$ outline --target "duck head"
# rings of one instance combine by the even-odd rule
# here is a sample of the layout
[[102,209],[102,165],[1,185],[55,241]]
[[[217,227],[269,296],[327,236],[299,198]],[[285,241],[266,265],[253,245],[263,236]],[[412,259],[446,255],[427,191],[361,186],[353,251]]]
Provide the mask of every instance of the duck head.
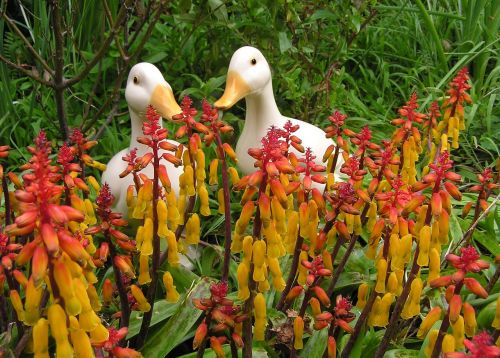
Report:
[[230,62],[227,75],[225,90],[221,98],[217,100],[214,104],[216,108],[224,110],[228,109],[244,97],[261,92],[271,81],[271,71],[267,61],[263,55],[257,48],[246,46],[237,50],[233,55]]
[[152,64],[143,62],[135,65],[131,69],[128,77],[125,95],[130,111],[140,116],[145,114],[146,110],[149,105],[153,106],[162,117],[171,121],[173,115],[180,113],[182,111],[175,99],[170,85],[165,80],[158,68]]

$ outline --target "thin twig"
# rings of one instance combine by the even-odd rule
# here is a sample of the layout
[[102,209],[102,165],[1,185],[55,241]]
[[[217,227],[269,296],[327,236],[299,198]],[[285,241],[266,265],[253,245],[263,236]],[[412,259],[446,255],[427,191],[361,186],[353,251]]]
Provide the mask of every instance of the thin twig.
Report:
[[22,40],[24,44],[32,54],[36,60],[38,60],[43,67],[49,74],[54,75],[54,71],[41,56],[33,47],[28,39],[24,35],[11,18],[10,19],[4,11],[2,16],[5,20],[9,28],[16,33],[17,36]]
[[42,78],[31,71],[27,69],[26,69],[22,66],[15,63],[11,61],[6,58],[1,54],[0,55],[0,61],[4,62],[7,65],[21,72],[30,78],[44,85],[49,87],[53,87],[54,85],[51,81],[47,81]]
[[57,0],[51,0],[52,8],[52,24],[55,41],[55,55],[54,92],[57,114],[62,138],[65,142],[69,137],[69,130],[66,117],[64,98],[64,36],[62,27],[61,8],[61,3]]

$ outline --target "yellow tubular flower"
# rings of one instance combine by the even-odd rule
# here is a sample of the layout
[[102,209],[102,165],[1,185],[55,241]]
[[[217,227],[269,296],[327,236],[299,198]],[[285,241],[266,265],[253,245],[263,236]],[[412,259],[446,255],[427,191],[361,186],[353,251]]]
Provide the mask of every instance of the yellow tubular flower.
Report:
[[327,249],[324,249],[322,253],[323,264],[325,268],[333,272],[333,265],[331,257],[331,255],[328,251]]
[[101,324],[99,324],[96,329],[90,332],[90,337],[92,344],[96,344],[101,343],[109,339],[109,333],[108,329]]
[[204,152],[200,149],[198,149],[196,153],[196,175],[197,185],[200,186],[204,182],[206,177],[205,166],[205,157]]
[[25,308],[24,317],[24,323],[29,326],[33,325],[39,320],[40,316],[40,304],[44,290],[40,287],[35,287],[34,281],[31,277],[26,285],[25,296],[25,301],[24,310]]
[[48,347],[48,336],[49,326],[48,321],[44,318],[40,318],[33,328],[33,352],[35,358],[50,358]]
[[139,285],[142,285],[150,283],[152,279],[151,278],[149,268],[149,256],[144,255],[140,255],[139,266],[139,270],[140,272],[138,277],[138,281]]
[[97,180],[96,180],[94,176],[87,176],[86,178],[88,182],[97,193],[100,189],[100,185]]
[[54,265],[54,278],[57,284],[61,295],[64,299],[66,312],[70,315],[78,315],[81,311],[81,305],[79,301],[76,297],[74,291],[73,283],[71,275],[68,269],[63,260],[58,260]]
[[368,294],[368,284],[366,283],[362,283],[358,288],[358,300],[356,306],[357,307],[360,309],[362,309],[366,306]]
[[281,235],[284,235],[286,232],[286,215],[285,210],[281,205],[276,197],[272,197],[271,203],[272,215],[275,221],[276,227],[277,232]]
[[421,278],[417,277],[412,281],[409,296],[404,305],[401,315],[402,319],[408,319],[413,317],[420,313],[420,298],[423,285]]
[[138,304],[138,309],[142,312],[147,312],[151,309],[151,305],[150,304],[147,300],[142,291],[138,286],[134,285],[130,285],[130,288],[131,292]]
[[264,264],[265,271],[265,275],[266,279],[263,281],[258,282],[258,291],[263,293],[269,291],[270,287],[269,283],[267,279],[267,266],[265,265]]
[[430,249],[431,251],[434,247],[435,248],[439,251],[441,246],[439,236],[440,238],[439,227],[439,222],[436,220],[435,220],[432,225],[431,230],[431,234]]
[[450,324],[452,328],[452,332],[455,339],[455,344],[457,349],[462,349],[464,346],[465,324],[463,316],[460,315],[455,323],[450,322]]
[[414,231],[415,229],[415,233],[419,233],[421,229],[424,225],[427,211],[428,209],[428,205],[423,205],[420,207],[420,211],[418,213],[417,219],[416,221]]
[[79,326],[84,330],[89,332],[96,328],[99,323],[100,323],[100,319],[94,311],[91,306],[90,301],[88,297],[85,285],[82,281],[78,279],[74,279],[75,294],[80,302],[82,307],[81,313],[79,315]]
[[266,308],[266,304],[265,299],[262,293],[258,293],[254,299],[254,314],[255,318],[254,337],[255,341],[261,341],[265,339],[265,328],[267,324]]
[[374,326],[383,327],[387,326],[389,322],[389,312],[391,304],[394,302],[394,295],[390,293],[386,293],[382,298],[380,302],[379,311],[379,315],[377,318],[377,324],[374,324]]
[[254,265],[253,280],[257,282],[265,280],[265,275],[263,266],[265,262],[266,252],[266,242],[263,240],[256,240],[253,244],[253,249],[252,260]]
[[302,202],[299,208],[299,215],[300,231],[300,235],[305,238],[307,238],[308,231],[309,217],[308,206],[306,202]]
[[431,229],[428,225],[424,225],[420,231],[418,244],[419,246],[419,253],[417,261],[418,265],[422,267],[423,266],[427,266],[429,262],[429,254],[431,235]]
[[186,224],[186,240],[185,240],[187,244],[193,244],[195,245],[199,243],[200,239],[200,219],[198,215],[199,214],[193,213],[189,218]]
[[217,194],[218,202],[219,206],[218,211],[219,214],[224,214],[225,212],[225,208],[224,193],[224,189],[222,188],[220,189],[219,189]]
[[139,251],[141,248],[144,237],[144,228],[143,226],[139,226],[137,229],[136,234],[136,246]]
[[392,262],[395,258],[400,256],[400,242],[399,235],[394,233],[390,235],[389,244],[389,257],[391,260],[391,268],[392,266]]
[[367,322],[368,326],[373,327],[377,324],[377,320],[380,315],[381,300],[381,296],[377,296],[374,302],[371,310],[368,317],[368,321]]
[[308,259],[308,255],[307,252],[302,250],[299,257],[298,273],[297,282],[301,285],[305,285],[308,272],[308,271],[304,266],[300,264],[303,261]]
[[447,244],[448,242],[449,226],[449,215],[447,211],[443,210],[438,220],[439,230],[439,242],[443,245]]
[[391,293],[395,295],[397,295],[399,286],[398,279],[396,273],[397,272],[391,272],[388,277],[386,290]]
[[429,254],[429,273],[428,277],[427,282],[428,283],[437,278],[440,277],[440,256],[438,251],[436,248],[432,248]]
[[175,231],[180,221],[180,215],[177,206],[177,199],[174,191],[170,191],[166,196],[168,213],[168,226],[171,230]]
[[434,329],[430,331],[429,336],[428,343],[424,350],[424,352],[427,358],[430,358],[434,349],[435,343],[437,339],[439,332],[439,331],[440,330]]
[[424,339],[427,334],[436,321],[440,319],[442,311],[442,309],[438,306],[436,306],[429,311],[427,315],[422,322],[419,328],[417,335],[418,338],[423,339]]
[[385,259],[381,258],[377,263],[377,279],[376,283],[375,290],[378,293],[385,293],[385,283],[387,271],[387,262]]
[[59,304],[52,304],[48,310],[48,319],[50,326],[50,331],[56,342],[56,357],[64,357],[73,358],[73,350],[68,340],[68,330],[66,324],[66,314],[62,308]]
[[166,298],[167,302],[173,303],[177,302],[180,296],[176,289],[176,287],[174,284],[173,278],[170,272],[166,271],[163,276],[163,281],[166,291]]
[[368,220],[366,225],[369,232],[371,232],[377,220],[377,206],[376,201],[371,201],[370,204],[367,214]]
[[470,337],[474,336],[476,332],[477,326],[476,317],[474,308],[470,304],[466,302],[467,303],[464,303],[462,307],[464,316],[464,331],[467,336]]
[[82,329],[77,329],[70,333],[72,343],[75,350],[75,354],[77,358],[83,358],[94,357],[94,351],[90,341],[89,337],[86,332]]
[[151,218],[150,217],[146,217],[143,228],[142,233],[142,244],[140,249],[141,255],[145,255],[148,256],[152,255],[153,251],[153,222]]
[[298,212],[294,211],[292,211],[289,216],[288,218],[287,229],[286,249],[288,254],[293,254],[298,234],[298,228],[299,216]]
[[87,198],[88,199],[84,199],[85,211],[86,215],[85,216],[85,223],[87,223],[89,225],[95,225],[97,221],[95,214],[93,205],[91,201]]
[[281,292],[285,289],[286,284],[283,278],[278,259],[276,258],[269,258],[268,261],[269,271],[270,269],[272,276],[273,274],[273,285],[277,292]]
[[303,349],[303,340],[304,326],[304,322],[301,316],[297,316],[294,321],[294,348],[297,350]]
[[93,310],[97,312],[100,311],[102,306],[100,301],[99,296],[97,293],[95,286],[91,284],[89,284],[87,288],[87,293]]
[[206,188],[205,184],[202,184],[198,186],[198,193],[200,201],[200,214],[204,216],[210,216],[211,212],[209,206],[209,196],[207,188]]
[[412,235],[410,234],[406,234],[401,238],[400,247],[401,253],[400,253],[404,263],[408,263],[410,259],[412,246],[413,241],[412,240]]
[[228,173],[230,177],[230,179],[233,184],[233,185],[240,181],[239,175],[236,169],[237,168],[231,167],[228,168]]
[[443,354],[455,352],[455,338],[450,334],[446,334],[443,339],[442,344],[442,352]]
[[167,260],[170,265],[174,267],[178,266],[180,261],[179,258],[178,252],[177,241],[174,232],[170,231],[169,231],[166,238],[168,247],[167,250]]
[[194,171],[192,166],[190,165],[185,165],[184,168],[184,178],[185,182],[186,194],[189,196],[194,196],[196,193],[194,185]]
[[11,303],[15,311],[16,311],[17,317],[20,321],[24,321],[25,319],[25,313],[24,311],[22,302],[20,297],[18,291],[14,290],[10,290],[10,297]]
[[218,173],[217,168],[218,170],[218,164],[219,160],[216,158],[212,160],[209,166],[209,185],[218,185]]
[[157,203],[158,223],[158,236],[162,238],[165,238],[167,234],[168,230],[168,210],[166,202],[164,200],[160,199]]
[[248,299],[250,295],[249,286],[248,288],[249,276],[249,268],[247,264],[248,263],[242,262],[238,265],[237,271],[238,291],[238,299],[244,301]]

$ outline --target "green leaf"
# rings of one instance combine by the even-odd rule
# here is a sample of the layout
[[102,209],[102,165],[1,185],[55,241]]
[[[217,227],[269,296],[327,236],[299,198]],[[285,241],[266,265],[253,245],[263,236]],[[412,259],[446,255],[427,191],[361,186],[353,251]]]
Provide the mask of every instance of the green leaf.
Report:
[[140,352],[146,357],[164,357],[181,342],[183,342],[187,334],[192,328],[203,312],[197,308],[192,304],[192,299],[196,297],[203,297],[209,295],[209,281],[206,279],[201,279],[187,295],[186,298],[179,307],[175,315],[171,317],[169,321],[162,327],[149,337]]
[[161,61],[167,57],[167,53],[165,52],[158,52],[154,54],[146,59],[146,62],[155,63],[157,63]]
[[491,253],[495,256],[500,255],[500,247],[498,243],[498,238],[492,235],[482,232],[476,230],[474,233],[474,240],[478,242],[483,246]]
[[490,303],[485,307],[481,309],[479,315],[478,313],[477,320],[478,328],[479,330],[484,329],[489,329],[495,317],[497,301],[494,301]]
[[403,349],[395,349],[385,352],[384,357],[385,358],[404,358],[417,357],[419,352],[417,350]]
[[311,358],[321,358],[327,347],[328,332],[326,328],[322,330],[318,331],[315,330],[305,345],[303,351],[301,352],[301,356]]
[[[176,303],[170,303],[165,300],[162,300],[155,302],[154,311],[152,318],[150,326],[152,326],[172,316],[178,309],[180,305],[181,299]],[[137,311],[133,311],[130,317],[130,322],[128,327],[128,331],[127,340],[135,336],[139,333],[142,322],[142,313]]]
[[289,38],[288,37],[286,32],[279,32],[278,36],[279,40],[279,44],[280,52],[283,53],[290,49],[292,46],[292,44]]

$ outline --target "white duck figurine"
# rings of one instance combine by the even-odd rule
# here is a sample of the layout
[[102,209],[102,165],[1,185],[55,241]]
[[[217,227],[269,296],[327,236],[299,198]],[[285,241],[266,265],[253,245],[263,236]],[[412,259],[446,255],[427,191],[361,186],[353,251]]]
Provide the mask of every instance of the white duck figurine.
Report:
[[[152,105],[162,117],[171,120],[173,115],[180,113],[181,109],[175,99],[171,88],[157,67],[152,64],[143,62],[134,65],[130,71],[127,82],[125,94],[128,105],[131,121],[131,138],[129,147],[115,154],[108,164],[106,169],[102,175],[101,182],[109,184],[111,192],[115,198],[114,210],[127,216],[128,210],[126,202],[127,188],[134,184],[132,174],[120,179],[119,175],[127,168],[127,163],[121,158],[137,147],[137,156],[142,156],[151,149],[147,146],[137,142],[137,137],[143,136],[142,127],[148,105]],[[168,161],[161,159],[162,163],[166,166],[173,190],[179,195],[179,177],[183,171],[182,165],[177,168]],[[153,167],[150,165],[141,171],[152,179],[153,176]],[[169,141],[176,145],[180,143],[173,141]],[[164,152],[160,149],[160,155]]]
[[[302,140],[302,144],[305,148],[309,147],[316,156],[316,164],[323,164],[321,160],[327,148],[334,142],[330,139],[326,138],[323,130],[309,123],[296,119],[286,117],[281,114],[278,108],[273,94],[271,70],[269,65],[262,53],[254,47],[246,46],[237,50],[232,56],[228,70],[225,90],[222,97],[213,104],[217,109],[227,110],[244,97],[246,101],[246,114],[244,126],[236,147],[236,154],[238,158],[238,164],[242,172],[246,175],[255,171],[254,160],[248,153],[249,148],[259,148],[261,138],[265,136],[269,127],[273,125],[282,129],[284,125],[289,119],[294,125],[299,124],[299,130],[294,134]],[[338,171],[342,163],[342,159],[340,155],[335,174],[338,180]]]

